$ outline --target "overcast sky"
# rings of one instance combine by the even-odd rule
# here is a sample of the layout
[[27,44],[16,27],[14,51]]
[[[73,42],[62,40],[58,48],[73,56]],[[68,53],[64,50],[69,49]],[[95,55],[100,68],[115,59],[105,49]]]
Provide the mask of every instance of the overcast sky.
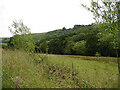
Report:
[[88,5],[90,5],[90,0],[0,0],[0,37],[9,37],[13,35],[9,32],[8,27],[9,26],[13,23],[11,22],[16,19],[17,20],[22,19],[25,25],[26,25],[31,29],[31,33],[38,33],[51,31],[57,29],[61,29],[64,27],[68,28],[72,28],[75,24],[82,24],[87,25],[85,24],[90,24],[95,21],[92,18],[92,14],[82,7],[81,6],[82,3]]

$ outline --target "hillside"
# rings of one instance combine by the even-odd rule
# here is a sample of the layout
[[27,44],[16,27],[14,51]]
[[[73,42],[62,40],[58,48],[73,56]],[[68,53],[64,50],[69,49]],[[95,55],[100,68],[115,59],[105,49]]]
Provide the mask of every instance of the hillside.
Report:
[[[113,38],[114,37],[106,33],[107,34],[103,36],[99,36],[99,30],[102,28],[96,27],[92,24],[90,25],[74,25],[74,27],[69,29],[66,29],[65,27],[62,29],[60,29],[48,32],[47,33],[33,34],[33,38],[35,42],[36,48],[34,49],[38,52],[58,54],[65,54],[86,55],[93,56],[97,54],[104,56],[116,56],[115,54],[114,45],[112,44]],[[102,29],[104,29],[103,27]]]
[[[114,46],[113,40],[113,36],[109,34],[106,33],[104,36],[100,36],[99,33],[99,32],[101,28],[97,27],[92,24],[90,25],[74,25],[74,27],[72,28],[67,29],[64,27],[63,29],[59,29],[52,31],[44,33],[36,33],[32,34],[32,37],[35,43],[35,50],[36,52],[40,52],[52,54],[60,54],[69,55],[73,55],[96,56],[109,56],[114,57],[116,56]],[[2,41],[4,43],[6,43],[11,39],[7,38],[3,38]],[[9,42],[9,46],[12,46],[11,42],[10,44]],[[102,29],[104,29],[103,26]]]
[[89,30],[90,31],[92,29],[92,25],[76,25],[72,28],[68,29],[62,28],[64,29],[59,29],[44,33],[36,33],[31,35],[33,35],[33,39],[36,41],[40,41],[41,42],[45,40],[51,40],[49,39],[59,38],[61,36],[67,36],[65,37],[77,35],[80,33],[85,33]]

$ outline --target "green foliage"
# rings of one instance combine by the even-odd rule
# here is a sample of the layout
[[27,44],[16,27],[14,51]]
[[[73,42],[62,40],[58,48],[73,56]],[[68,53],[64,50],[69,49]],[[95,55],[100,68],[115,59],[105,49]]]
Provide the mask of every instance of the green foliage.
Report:
[[94,30],[91,32],[87,33],[85,38],[87,51],[86,50],[87,54],[88,55],[92,55],[93,57],[98,49],[97,42],[98,44],[98,38],[96,34],[96,32],[94,32]]
[[92,6],[88,7],[87,6],[82,4],[83,8],[84,7],[93,13],[94,17],[94,18],[98,24],[99,23],[101,22],[102,23],[107,22],[105,23],[110,23],[111,24],[117,21],[118,9],[118,5],[117,7],[118,2],[116,1],[115,3],[114,0],[109,2],[106,1],[106,3],[104,0],[94,1],[96,0],[91,0],[91,5]]
[[30,34],[25,34],[27,35],[14,35],[10,40],[9,46],[14,48],[19,49],[21,48],[28,51],[34,51],[35,45],[34,47],[34,42]]
[[[85,25],[84,28],[81,24],[80,26],[82,26],[76,29],[72,28],[73,29],[67,29],[63,30],[65,29],[60,29],[52,31],[46,33],[42,33],[32,34],[34,41],[36,41],[36,43],[39,42],[40,43],[47,40],[47,41],[53,39],[59,38],[64,36],[65,37],[73,37],[71,36],[78,35],[75,37],[79,37],[79,35],[77,34],[84,33],[85,34],[87,32],[91,30],[92,30],[93,26],[91,25]],[[82,36],[84,36],[83,34]]]
[[86,51],[86,41],[82,40],[83,41],[76,42],[72,48],[74,52],[75,50],[75,54],[85,55]]
[[45,41],[41,43],[40,42],[39,50],[40,48],[41,52],[46,53],[48,53],[48,49],[47,51],[49,41]]
[[[120,31],[119,28],[119,22],[118,20],[119,16],[118,12],[120,11],[119,8],[119,4],[120,2],[118,1],[119,2],[115,1],[117,2],[112,1],[110,2],[106,2],[103,0],[96,1],[92,0],[91,1],[91,5],[92,6],[88,7],[87,6],[82,4],[82,6],[86,8],[93,13],[95,21],[96,21],[97,25],[95,26],[99,27],[98,26],[102,27],[98,30],[100,31],[99,34],[100,38],[104,36],[105,33],[108,33],[113,35],[114,36],[113,38],[114,48],[115,46],[117,50],[118,48],[118,37],[119,39],[118,35],[119,37],[118,32]],[[100,1],[101,3],[101,4],[99,3]]]
[[116,56],[115,49],[113,41],[113,35],[109,33],[104,33],[104,36],[99,39],[98,47],[99,47],[98,51],[100,52],[102,56]]
[[26,34],[30,34],[30,28],[29,28],[25,25],[24,24],[22,20],[16,21],[18,20],[14,20],[11,26],[12,27],[9,27],[10,32],[14,35],[19,35]]
[[65,42],[64,54],[74,54],[74,50],[73,52],[72,48],[73,47],[75,42],[72,40],[70,39],[72,38],[66,38],[64,42]]
[[98,52],[96,52],[95,56],[98,57],[100,57],[102,55]]
[[[90,25],[75,25],[74,28],[68,29],[60,29],[53,31],[47,33],[35,34],[32,35],[34,39],[36,47],[35,48],[36,52],[41,52],[46,53],[46,49],[48,52],[48,53],[59,54],[74,54],[86,55],[90,55],[94,56],[96,52],[100,52],[102,56],[116,56],[115,53],[114,47],[113,45],[114,43],[112,42],[114,37],[113,36],[113,35],[108,33],[108,32],[103,35],[100,37],[101,32],[98,30],[104,30],[104,28],[101,28],[99,24],[96,28],[96,25],[92,24]],[[73,46],[78,42],[83,41],[83,40],[86,41],[86,46],[85,44],[86,49],[84,54],[83,53],[81,54],[77,52],[77,48],[76,50],[73,50]]]
[[14,36],[10,38],[9,47],[12,47],[18,49],[22,48],[23,49],[27,51],[34,51],[35,48],[33,39],[30,33],[30,29],[26,26],[25,26],[21,20],[20,21],[16,22],[18,21],[13,21],[13,25],[12,23],[11,27],[9,27],[10,30],[13,35],[14,33]]
[[[107,32],[108,33],[100,34],[103,32],[100,32],[105,30],[103,29],[108,27],[106,26],[103,27],[105,28],[101,28],[101,25],[97,25],[93,24],[89,25],[75,25],[73,28],[69,29],[65,29],[65,27],[62,29],[60,29],[48,32],[49,33],[31,34],[25,34],[25,29],[24,32],[24,33],[20,31],[18,34],[18,28],[19,28],[23,27],[21,25],[23,24],[20,24],[19,27],[14,28],[17,29],[17,34],[10,38],[10,40],[8,46],[11,48],[23,48],[27,50],[31,49],[30,50],[30,51],[35,49],[36,52],[50,53],[57,54],[72,54],[89,55],[95,55],[96,52],[100,52],[102,56],[117,56],[115,55],[114,44],[116,44],[112,42],[114,39],[114,35]],[[84,41],[86,42],[85,46],[86,50],[82,52],[83,53],[79,52],[79,48],[78,50],[72,47],[75,47],[75,43],[80,42],[80,41]],[[30,31],[28,28],[25,28],[29,30],[26,31]],[[14,27],[15,23],[15,21],[13,25]],[[17,27],[18,23],[18,21],[16,25]],[[23,26],[25,26],[24,24]],[[27,33],[29,32],[26,32]],[[76,46],[77,48],[77,45]]]
[[85,40],[85,35],[87,34],[83,33],[78,33],[80,34],[74,35],[73,34],[72,39],[76,42],[83,40]]
[[64,43],[63,41],[64,39],[63,38],[65,37],[60,37],[62,38],[55,39],[51,39],[49,43],[48,44],[48,48],[49,48],[48,52],[50,53],[57,54],[63,54],[63,49],[64,45],[63,47]]
[[[107,33],[109,34],[107,35],[111,34],[113,36],[113,40],[112,41],[114,46],[116,50],[116,55],[118,58],[118,68],[119,72],[118,77],[118,88],[120,88],[120,58],[119,60],[120,54],[120,1],[113,1],[115,0],[106,2],[103,0],[99,0],[99,1],[97,0],[98,1],[91,0],[91,6],[89,7],[87,7],[84,5],[81,6],[88,8],[87,9],[93,13],[94,17],[95,21],[96,19],[97,24],[101,24],[99,25],[102,26],[102,29],[100,29],[100,36],[102,36]],[[102,4],[97,3],[100,1],[101,1]]]

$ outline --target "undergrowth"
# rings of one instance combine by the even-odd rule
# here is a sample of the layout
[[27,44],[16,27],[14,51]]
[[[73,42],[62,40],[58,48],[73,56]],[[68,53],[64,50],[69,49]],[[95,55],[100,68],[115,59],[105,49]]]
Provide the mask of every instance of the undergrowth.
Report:
[[[102,62],[102,61],[100,63],[96,61],[93,61],[91,60],[96,58],[86,57],[82,57],[82,58],[83,60],[80,59],[81,57],[77,56],[70,56],[60,55],[62,56],[56,55],[43,54],[33,53],[26,53],[25,51],[21,50],[14,50],[14,51],[5,49],[7,50],[3,50],[2,61],[3,75],[5,78],[6,79],[2,78],[3,80],[3,88],[11,88],[11,86],[16,87],[16,77],[20,76],[20,81],[19,83],[22,88],[100,88],[100,87],[104,88],[117,87],[117,82],[116,78],[117,74],[116,64],[112,64],[114,65],[107,63],[107,64]],[[103,58],[99,57],[100,59],[98,60],[102,60],[102,59]],[[107,58],[111,59],[110,57]],[[103,60],[104,61],[106,62],[107,61]]]

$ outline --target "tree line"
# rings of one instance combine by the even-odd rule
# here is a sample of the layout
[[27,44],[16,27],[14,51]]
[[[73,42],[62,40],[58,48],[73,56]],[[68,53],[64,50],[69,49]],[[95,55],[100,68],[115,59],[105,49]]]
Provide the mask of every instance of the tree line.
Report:
[[[99,56],[116,56],[115,49],[113,43],[112,44],[113,37],[112,35],[106,34],[107,35],[101,38],[100,39],[98,35],[99,33],[99,29],[101,28],[97,28],[92,24],[90,25],[76,25],[71,29],[64,29],[53,31],[55,32],[49,32],[45,35],[49,35],[49,33],[51,34],[51,37],[49,38],[44,39],[46,40],[41,41],[37,41],[36,44],[35,50],[36,52],[40,52],[52,54],[56,54],[79,55],[83,55],[96,56],[94,55],[99,54]],[[65,32],[67,33],[64,33]]]
[[10,38],[8,43],[8,47],[12,49],[17,49],[21,48],[26,50],[29,51],[37,52],[42,53],[54,54],[71,55],[77,55],[94,56],[109,56],[113,57],[116,56],[116,52],[113,44],[115,44],[112,42],[114,38],[113,37],[111,34],[107,34],[103,36],[105,37],[99,38],[99,33],[101,28],[104,28],[102,27],[97,27],[93,24],[87,25],[74,25],[74,27],[72,28],[67,29],[64,27],[61,29],[56,30],[45,33],[36,34],[32,34],[30,33],[30,29],[26,26],[24,25],[22,21],[13,21],[13,24],[9,27],[12,33],[13,33],[13,37]]

